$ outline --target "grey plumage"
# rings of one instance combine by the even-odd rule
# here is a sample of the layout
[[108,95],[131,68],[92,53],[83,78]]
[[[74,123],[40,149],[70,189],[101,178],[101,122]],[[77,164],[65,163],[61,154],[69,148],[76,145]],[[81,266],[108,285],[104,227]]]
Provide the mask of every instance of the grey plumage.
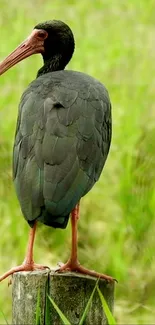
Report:
[[13,156],[13,175],[15,187],[24,217],[32,226],[36,219],[50,226],[63,228],[67,226],[68,218],[70,213],[82,196],[88,192],[99,178],[107,157],[109,151],[111,139],[111,106],[107,90],[99,81],[83,73],[65,70],[65,71],[50,72],[41,76],[31,83],[23,95],[19,107],[19,115],[17,123]]

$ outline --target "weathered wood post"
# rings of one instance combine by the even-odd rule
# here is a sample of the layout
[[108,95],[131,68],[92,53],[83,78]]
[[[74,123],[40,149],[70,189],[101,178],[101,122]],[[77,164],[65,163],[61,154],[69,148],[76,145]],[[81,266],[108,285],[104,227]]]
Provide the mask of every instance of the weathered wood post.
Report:
[[[47,303],[50,309],[49,317],[50,316],[49,324],[45,320],[45,310],[48,299],[46,299],[47,293],[47,288],[49,295],[68,319],[72,325],[78,324],[95,285],[96,279],[88,276],[84,276],[74,273],[65,273],[61,274],[51,271],[20,272],[13,275],[13,283],[12,294],[13,298],[12,323],[14,325],[36,325],[36,314],[38,291],[40,296],[40,300],[41,320],[40,325],[58,325],[62,324],[62,321],[51,303]],[[108,323],[105,315],[97,292],[95,292],[92,303],[90,307],[85,321],[85,325],[107,325]],[[106,300],[111,311],[113,311],[114,303],[114,283],[108,283],[104,280],[100,280],[98,285]]]

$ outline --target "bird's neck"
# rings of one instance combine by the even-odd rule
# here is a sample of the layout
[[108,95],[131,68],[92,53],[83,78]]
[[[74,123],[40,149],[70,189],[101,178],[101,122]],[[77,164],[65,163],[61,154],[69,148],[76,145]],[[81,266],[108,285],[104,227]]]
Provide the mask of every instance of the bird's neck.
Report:
[[38,70],[37,77],[37,78],[42,75],[46,73],[55,71],[64,70],[66,64],[65,63],[62,59],[62,56],[60,55],[56,55],[51,58],[47,60],[44,60],[44,64],[42,68]]

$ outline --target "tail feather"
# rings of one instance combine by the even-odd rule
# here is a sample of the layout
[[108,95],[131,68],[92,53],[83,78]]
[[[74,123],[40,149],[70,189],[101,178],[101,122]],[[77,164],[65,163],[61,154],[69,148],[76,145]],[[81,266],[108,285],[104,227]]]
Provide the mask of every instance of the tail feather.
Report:
[[42,207],[40,216],[37,219],[37,221],[39,221],[43,223],[48,226],[56,228],[60,228],[65,229],[67,226],[69,218],[69,214],[65,216],[59,216],[57,215],[55,216],[48,211],[47,210],[45,207]]

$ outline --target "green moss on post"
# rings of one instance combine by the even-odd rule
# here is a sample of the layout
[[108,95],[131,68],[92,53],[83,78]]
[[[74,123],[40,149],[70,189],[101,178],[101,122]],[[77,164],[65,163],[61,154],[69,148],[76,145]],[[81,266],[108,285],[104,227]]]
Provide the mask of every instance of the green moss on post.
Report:
[[[12,291],[13,301],[12,324],[17,325],[21,324],[26,325],[36,324],[36,315],[38,292],[40,297],[39,306],[40,304],[40,325],[58,325],[63,323],[51,303],[48,303],[49,311],[49,324],[45,319],[46,293],[47,288],[49,294],[60,309],[64,314],[71,324],[79,324],[79,322],[95,285],[96,279],[88,276],[84,276],[74,273],[66,273],[60,274],[48,271],[37,271],[33,272],[20,272],[13,275],[13,287]],[[85,325],[107,325],[108,323],[102,307],[100,299],[96,290],[85,321]],[[114,283],[108,283],[103,280],[99,280],[99,287],[107,302],[111,311],[113,311],[114,303]]]

